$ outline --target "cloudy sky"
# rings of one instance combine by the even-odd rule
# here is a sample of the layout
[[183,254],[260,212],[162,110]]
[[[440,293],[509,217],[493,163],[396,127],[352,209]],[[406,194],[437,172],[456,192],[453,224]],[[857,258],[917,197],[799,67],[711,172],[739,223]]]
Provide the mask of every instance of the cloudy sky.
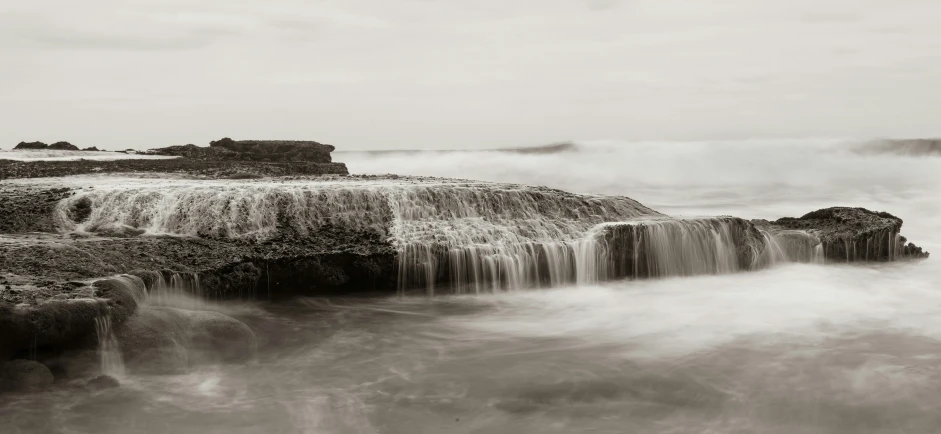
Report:
[[196,0],[31,0],[0,3],[0,148],[9,148],[21,140],[65,141],[108,149],[143,148],[189,143],[204,144],[219,137],[309,139],[335,144],[342,149],[492,147],[534,145],[569,139],[682,140],[763,137],[810,137],[941,136],[941,1],[889,0]]

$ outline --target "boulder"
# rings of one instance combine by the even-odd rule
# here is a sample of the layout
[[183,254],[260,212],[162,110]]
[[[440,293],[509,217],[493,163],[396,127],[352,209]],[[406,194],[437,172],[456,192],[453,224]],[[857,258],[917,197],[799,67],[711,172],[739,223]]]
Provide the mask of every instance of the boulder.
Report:
[[53,383],[54,379],[53,375],[49,368],[42,364],[34,361],[22,359],[17,359],[5,363],[0,369],[0,390],[12,391],[16,392],[40,390],[49,386]]
[[221,313],[208,311],[193,311],[190,317],[189,341],[194,361],[205,362],[240,363],[248,361],[255,356],[257,349],[257,342],[254,332],[244,323]]
[[185,338],[185,332],[189,319],[177,309],[148,307],[141,306],[117,331],[117,338],[125,365],[129,372],[137,374],[180,374],[186,372],[188,365],[188,354],[182,342]]
[[96,151],[94,152],[100,151],[97,147],[93,146],[92,147],[88,147],[81,150],[84,151]]

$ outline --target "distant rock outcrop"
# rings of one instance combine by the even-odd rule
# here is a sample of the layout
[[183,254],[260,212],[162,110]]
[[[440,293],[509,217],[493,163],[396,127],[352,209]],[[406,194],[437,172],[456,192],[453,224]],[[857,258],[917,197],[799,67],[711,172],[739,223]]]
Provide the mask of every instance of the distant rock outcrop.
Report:
[[92,147],[88,147],[81,150],[84,151],[96,151],[94,152],[100,151],[97,147],[93,146]]
[[17,150],[30,150],[43,149],[47,149],[49,145],[42,142],[37,141],[33,142],[20,142],[12,149]]
[[78,147],[68,142],[64,141],[60,141],[55,143],[48,146],[48,149],[59,150],[69,150],[78,151],[79,149]]
[[34,142],[21,142],[14,147],[14,150],[73,150],[77,151],[80,148],[65,141],[60,141],[49,145],[42,142],[36,141]]
[[185,157],[193,159],[208,160],[283,162],[332,163],[331,153],[336,149],[331,145],[322,144],[314,141],[249,140],[241,140],[237,141],[229,138],[224,138],[210,142],[210,147],[202,147],[191,144],[174,146],[149,150],[148,154]]
[[891,154],[907,156],[941,156],[941,139],[896,139],[892,140],[884,140],[865,143],[854,148],[854,151],[861,154]]

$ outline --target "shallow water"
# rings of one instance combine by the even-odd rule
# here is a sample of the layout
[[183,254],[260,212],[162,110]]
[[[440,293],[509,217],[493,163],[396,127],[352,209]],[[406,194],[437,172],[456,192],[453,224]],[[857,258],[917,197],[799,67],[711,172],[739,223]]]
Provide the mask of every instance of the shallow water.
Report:
[[[920,262],[853,266],[794,264],[752,273],[624,282],[476,296],[332,299],[301,299],[278,304],[201,304],[242,319],[259,333],[260,360],[247,366],[207,366],[184,376],[123,377],[121,388],[92,393],[62,388],[39,394],[0,397],[0,423],[4,432],[201,433],[571,433],[930,433],[941,425],[941,269],[934,258]],[[901,233],[936,254],[941,244],[940,159],[858,155],[834,149],[832,143],[816,143],[797,148],[720,144],[725,153],[706,153],[696,144],[670,150],[655,146],[594,144],[575,154],[535,155],[472,153],[390,157],[383,170],[412,174],[422,173],[416,162],[425,161],[425,173],[434,174],[442,164],[452,164],[450,176],[536,183],[578,191],[627,194],[662,212],[680,215],[731,214],[753,219],[802,214],[825,205],[859,205],[895,213],[907,221]],[[345,154],[353,172],[370,172],[370,156]]]

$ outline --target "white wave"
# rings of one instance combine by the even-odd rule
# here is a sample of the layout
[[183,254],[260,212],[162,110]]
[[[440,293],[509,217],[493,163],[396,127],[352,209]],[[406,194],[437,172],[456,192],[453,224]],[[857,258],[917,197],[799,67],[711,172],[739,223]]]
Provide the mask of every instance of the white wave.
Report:
[[179,158],[172,156],[164,156],[137,154],[129,154],[117,152],[93,151],[53,150],[0,150],[0,160],[29,161],[76,161],[80,160],[103,161],[107,161],[137,159],[166,159]]

